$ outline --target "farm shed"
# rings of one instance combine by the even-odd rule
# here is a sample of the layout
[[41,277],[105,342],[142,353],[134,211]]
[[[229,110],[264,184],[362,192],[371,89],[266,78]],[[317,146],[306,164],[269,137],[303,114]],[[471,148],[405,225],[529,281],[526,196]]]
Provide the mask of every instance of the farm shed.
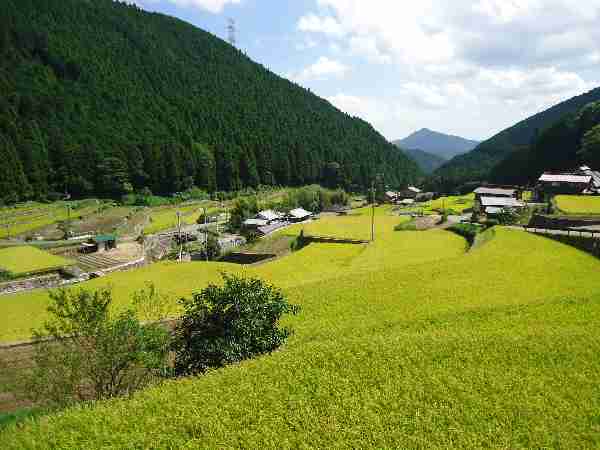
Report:
[[390,191],[386,191],[385,193],[385,197],[386,201],[393,203],[396,202],[397,199],[399,194],[396,192]]
[[415,199],[422,191],[418,188],[413,186],[409,186],[407,189],[403,190],[398,193],[398,198],[401,199]]
[[553,195],[568,194],[598,193],[600,188],[600,176],[599,179],[599,188],[595,188],[595,176],[593,171],[585,166],[579,170],[568,173],[543,173],[539,178],[534,192],[535,196],[538,201],[548,201]]
[[313,213],[302,208],[297,208],[290,211],[289,212],[287,216],[287,219],[292,222],[300,222],[308,219],[312,217]]
[[104,235],[98,235],[93,238],[91,243],[94,243],[98,246],[97,251],[101,252],[103,251],[107,251],[112,249],[117,248],[117,239],[116,235],[110,234],[106,234]]
[[265,236],[269,234],[290,224],[290,222],[281,221],[279,222],[274,222],[268,225],[262,226],[263,227],[258,227],[257,230],[261,235]]
[[243,227],[249,229],[255,229],[268,225],[269,222],[267,220],[256,218],[249,218],[251,219],[246,219],[243,223]]
[[475,201],[475,210],[481,213],[491,213],[496,214],[500,211],[492,208],[509,209],[517,209],[524,208],[525,204],[512,197],[489,197],[485,196]]
[[279,220],[282,218],[282,214],[275,212],[277,211],[269,210],[265,210],[259,212],[256,217],[258,219],[264,220],[265,221],[269,224],[272,222]]
[[518,189],[509,188],[478,187],[474,192],[476,200],[484,196],[489,197],[501,197],[516,198],[518,194]]

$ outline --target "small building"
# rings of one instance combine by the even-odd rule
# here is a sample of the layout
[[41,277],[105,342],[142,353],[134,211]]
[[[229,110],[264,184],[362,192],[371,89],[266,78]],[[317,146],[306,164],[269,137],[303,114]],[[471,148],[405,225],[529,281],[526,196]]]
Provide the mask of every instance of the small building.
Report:
[[103,235],[98,235],[93,238],[92,241],[97,244],[99,252],[108,251],[112,249],[117,248],[117,239],[116,235],[112,234],[107,234]]
[[482,186],[474,190],[476,201],[482,197],[494,197],[517,198],[518,196],[518,190],[511,188],[502,188],[486,187]]
[[385,198],[387,202],[394,203],[396,202],[398,195],[398,193],[393,191],[386,191],[385,194]]
[[117,248],[117,239],[116,235],[110,234],[104,235],[97,235],[91,238],[87,241],[82,243],[78,250],[79,253],[86,254],[108,251],[112,249]]
[[413,186],[409,186],[408,188],[397,193],[397,198],[400,199],[416,199],[417,195],[418,195],[422,192],[421,189],[417,188]]
[[269,224],[275,221],[282,219],[283,215],[275,211],[271,210],[264,210],[262,211],[261,211],[257,214],[256,219],[264,220]]
[[249,229],[258,229],[259,227],[263,227],[269,224],[270,223],[266,220],[258,218],[249,218],[251,219],[246,219],[242,224],[244,228]]
[[539,177],[538,182],[535,188],[535,197],[540,201],[548,201],[553,195],[568,194],[574,195],[588,193],[595,193],[596,191],[592,182],[594,177],[590,174],[586,174],[581,171],[577,171],[572,173],[544,173]]
[[489,197],[481,197],[475,201],[475,205],[474,210],[478,212],[493,215],[498,214],[504,210],[509,209],[521,209],[525,207],[524,203],[512,197]]
[[413,199],[408,198],[401,200],[397,203],[404,206],[409,206],[414,204],[415,202],[415,200]]
[[313,215],[313,213],[302,208],[298,208],[291,210],[287,215],[287,219],[291,222],[301,222],[310,219]]

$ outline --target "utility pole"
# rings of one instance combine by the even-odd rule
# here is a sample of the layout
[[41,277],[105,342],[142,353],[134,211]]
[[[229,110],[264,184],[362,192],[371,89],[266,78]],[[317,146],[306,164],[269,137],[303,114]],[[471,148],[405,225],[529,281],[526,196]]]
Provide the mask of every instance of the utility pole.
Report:
[[375,226],[374,222],[375,212],[375,185],[374,181],[372,181],[371,192],[372,209],[371,226],[371,242],[374,242],[375,238]]
[[207,263],[209,259],[208,254],[208,237],[207,218],[207,214],[206,209],[207,208],[203,207],[204,220],[204,224],[205,244],[205,258]]
[[178,226],[178,239],[180,248],[179,249],[179,261],[182,261],[183,243],[181,235],[181,212],[177,210],[176,216],[177,214]]

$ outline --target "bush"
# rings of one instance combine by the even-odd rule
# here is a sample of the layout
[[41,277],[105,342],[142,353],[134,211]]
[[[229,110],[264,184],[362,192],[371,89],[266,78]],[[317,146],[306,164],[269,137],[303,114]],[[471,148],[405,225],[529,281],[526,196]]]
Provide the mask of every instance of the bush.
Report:
[[285,342],[292,332],[287,328],[279,328],[278,323],[282,315],[286,313],[297,314],[298,306],[290,305],[282,292],[258,279],[223,274],[224,284],[221,288],[213,284],[193,295],[191,299],[182,299],[181,303],[185,310],[180,323],[175,330],[174,349],[176,353],[175,360],[175,373],[181,375],[202,373],[211,368],[216,368],[274,351]]
[[113,317],[109,312],[112,301],[111,290],[104,289],[94,292],[82,290],[76,291],[61,290],[50,293],[51,305],[47,308],[52,318],[41,329],[34,332],[34,339],[40,342],[35,348],[33,357],[34,367],[23,379],[24,396],[40,404],[63,406],[85,400],[94,400],[128,394],[146,385],[165,371],[170,339],[168,332],[159,325],[153,324],[144,325],[137,319],[134,310],[127,310]]

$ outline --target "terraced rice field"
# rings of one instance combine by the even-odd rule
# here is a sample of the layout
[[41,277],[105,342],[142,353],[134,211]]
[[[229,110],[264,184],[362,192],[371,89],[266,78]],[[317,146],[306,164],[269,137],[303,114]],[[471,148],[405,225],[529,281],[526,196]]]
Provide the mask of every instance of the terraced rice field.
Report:
[[555,197],[555,204],[560,211],[567,214],[580,215],[600,215],[600,197],[596,196],[559,195]]
[[87,200],[80,202],[57,202],[50,204],[34,203],[30,203],[20,206],[8,208],[0,208],[0,239],[23,235],[27,233],[31,233],[62,221],[67,220],[70,216],[73,220],[78,217],[84,217],[95,213],[99,207],[96,200]]
[[51,254],[33,247],[24,246],[22,247],[13,247],[4,249],[0,249],[0,270],[6,271],[15,276],[23,276],[29,274],[33,274],[57,269],[74,264],[73,261]]
[[[600,446],[600,397],[596,394],[600,378],[600,343],[595,332],[600,326],[600,261],[567,245],[518,231],[496,229],[494,239],[466,254],[465,241],[446,231],[391,232],[393,221],[382,209],[378,211],[379,235],[372,245],[315,244],[271,264],[243,269],[228,265],[204,263],[162,264],[88,283],[89,288],[110,280],[122,305],[132,291],[151,278],[163,289],[183,294],[218,279],[218,270],[245,270],[248,274],[261,276],[283,287],[292,302],[302,305],[301,315],[284,319],[296,333],[279,352],[198,377],[172,381],[136,394],[130,399],[118,399],[70,410],[0,433],[4,448],[180,448],[184,447],[227,448],[351,447],[356,448],[587,448]],[[27,314],[45,303],[43,297],[32,298],[20,295],[0,303],[2,339],[20,334],[19,317],[35,322],[43,312]],[[333,218],[311,224],[314,232],[357,236],[370,221],[368,215]],[[21,306],[21,313],[4,319]]]
[[191,205],[180,207],[170,207],[157,209],[152,212],[150,216],[150,224],[144,228],[144,234],[154,234],[166,230],[176,228],[178,223],[177,216],[177,212],[181,212],[181,221],[182,225],[191,225],[195,223],[202,211],[202,207],[207,205],[198,203],[198,204]]
[[100,254],[91,254],[89,255],[82,255],[77,257],[77,267],[78,267],[85,272],[92,272],[100,270],[107,269],[117,266],[123,263],[122,261]]

